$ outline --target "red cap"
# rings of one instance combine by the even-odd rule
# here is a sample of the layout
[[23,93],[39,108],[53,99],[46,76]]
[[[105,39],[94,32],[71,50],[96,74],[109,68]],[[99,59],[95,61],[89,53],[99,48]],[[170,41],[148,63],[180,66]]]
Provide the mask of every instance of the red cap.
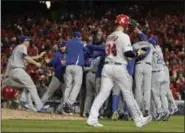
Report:
[[129,17],[128,16],[123,14],[120,14],[116,16],[116,18],[115,23],[119,24],[125,28],[126,27],[128,27],[129,21]]

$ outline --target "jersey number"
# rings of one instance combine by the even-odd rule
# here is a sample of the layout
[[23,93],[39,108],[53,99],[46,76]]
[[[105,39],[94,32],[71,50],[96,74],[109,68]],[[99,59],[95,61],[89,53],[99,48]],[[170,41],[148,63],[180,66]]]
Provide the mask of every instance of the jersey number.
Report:
[[106,47],[106,55],[109,56],[111,52],[113,55],[113,56],[117,56],[117,52],[116,45],[114,43],[111,48],[111,44],[107,44]]

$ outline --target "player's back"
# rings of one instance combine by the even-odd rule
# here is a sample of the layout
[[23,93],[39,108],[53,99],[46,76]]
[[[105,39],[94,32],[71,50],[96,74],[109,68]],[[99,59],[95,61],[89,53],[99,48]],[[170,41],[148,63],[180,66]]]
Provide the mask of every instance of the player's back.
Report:
[[129,51],[127,50],[132,50],[132,49],[129,36],[126,34],[120,31],[116,31],[114,32],[107,37],[106,44],[106,57],[105,62],[111,62],[125,64],[125,65],[127,64],[127,60],[125,56],[124,57],[124,52]]
[[159,71],[164,70],[163,64],[164,66],[163,54],[161,49],[160,46],[156,45],[158,46],[155,46],[153,57],[152,68],[153,71]]
[[147,53],[146,57],[139,61],[137,62],[146,62],[152,64],[153,56],[154,49],[153,45],[145,41],[140,41],[142,42],[138,42],[139,44],[138,48],[140,49],[141,48],[149,48],[150,50],[148,54]]
[[27,53],[27,49],[23,44],[19,44],[21,45],[16,46],[13,51],[12,54],[8,60],[8,61],[10,68],[25,68],[24,57],[23,53]]

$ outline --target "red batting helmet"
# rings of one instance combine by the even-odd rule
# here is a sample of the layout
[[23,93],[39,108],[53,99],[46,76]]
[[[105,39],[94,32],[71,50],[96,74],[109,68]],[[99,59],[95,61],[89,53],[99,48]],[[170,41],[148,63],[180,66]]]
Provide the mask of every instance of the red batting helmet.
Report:
[[128,27],[129,21],[129,17],[128,16],[123,14],[120,14],[116,16],[115,24],[116,23],[120,25],[125,28]]

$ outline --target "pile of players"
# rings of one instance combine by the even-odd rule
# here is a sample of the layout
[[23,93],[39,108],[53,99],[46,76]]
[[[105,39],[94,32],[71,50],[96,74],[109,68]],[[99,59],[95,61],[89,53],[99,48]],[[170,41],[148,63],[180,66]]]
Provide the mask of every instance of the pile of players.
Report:
[[[81,88],[83,79],[84,71],[86,72],[86,76],[85,80],[86,84],[86,93],[83,117],[88,116],[87,125],[98,127],[104,126],[98,122],[98,116],[106,116],[106,109],[110,107],[109,105],[111,102],[111,119],[116,120],[122,115],[128,119],[129,116],[133,119],[137,127],[141,127],[148,123],[153,119],[158,120],[168,120],[169,116],[177,111],[177,107],[169,88],[169,71],[165,64],[162,51],[159,44],[158,45],[157,37],[153,36],[147,39],[146,35],[137,28],[137,23],[126,15],[121,14],[117,16],[115,22],[111,25],[115,27],[115,31],[108,36],[105,44],[97,45],[90,45],[84,46],[81,40],[81,33],[77,31],[73,33],[73,39],[68,41],[69,42],[63,40],[58,46],[58,50],[51,59],[44,58],[46,64],[49,66],[54,68],[55,75],[53,77],[47,90],[41,98],[39,98],[37,90],[32,80],[25,70],[26,66],[24,62],[33,64],[38,67],[42,67],[41,63],[37,62],[37,59],[42,58],[46,54],[43,51],[39,56],[30,57],[27,53],[27,49],[30,44],[30,38],[23,36],[20,38],[23,43],[17,46],[14,50],[8,61],[5,76],[4,83],[10,86],[21,88],[23,89],[19,103],[27,109],[32,111],[41,112],[48,109],[50,105],[44,105],[59,87],[64,86],[61,102],[56,111],[63,114],[71,114],[73,111],[73,107]],[[132,45],[129,37],[126,33],[129,25],[135,28],[135,32],[137,32],[140,41]],[[111,98],[107,100],[110,94],[111,92]]]

